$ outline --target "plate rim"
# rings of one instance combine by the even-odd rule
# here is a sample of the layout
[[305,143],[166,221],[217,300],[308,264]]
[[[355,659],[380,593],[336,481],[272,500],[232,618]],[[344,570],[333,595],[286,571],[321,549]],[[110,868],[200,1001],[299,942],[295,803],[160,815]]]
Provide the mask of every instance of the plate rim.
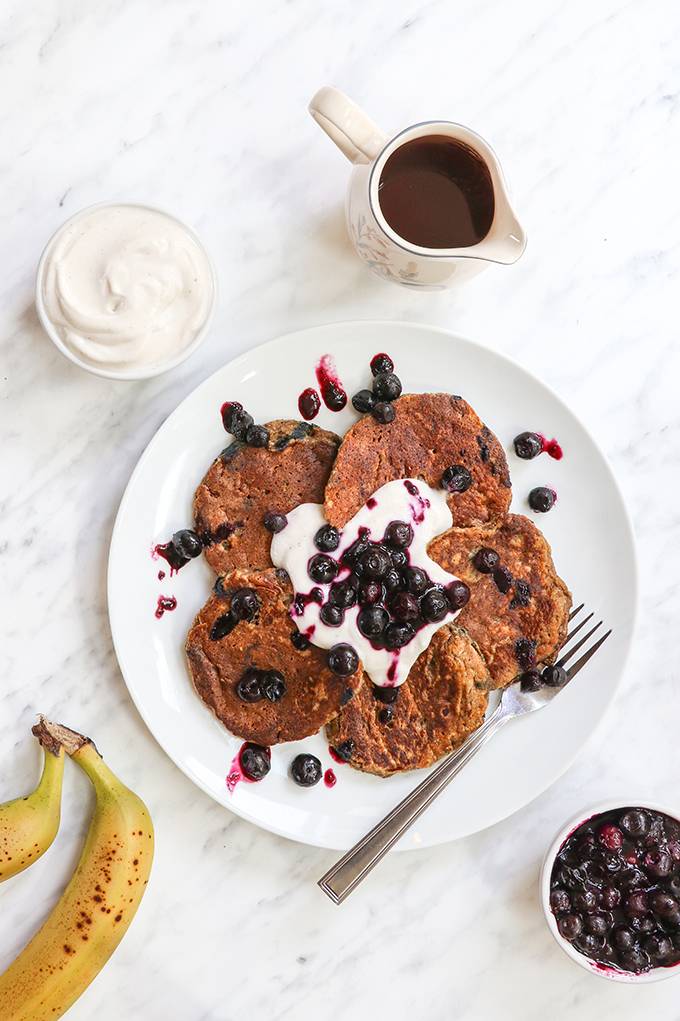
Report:
[[[593,739],[619,690],[629,666],[631,651],[638,627],[640,608],[640,564],[632,519],[620,484],[607,456],[583,420],[550,385],[515,358],[488,345],[457,333],[445,327],[409,320],[375,319],[368,317],[363,319],[339,320],[315,324],[274,336],[237,355],[212,372],[185,395],[166,417],[145,446],[130,475],[120,500],[111,532],[107,562],[106,598],[110,632],[117,663],[129,696],[147,729],[168,759],[193,783],[219,805],[258,828],[301,845],[339,851],[346,849],[335,841],[310,840],[290,833],[272,823],[265,824],[241,806],[223,801],[185,764],[179,762],[166,748],[155,730],[151,720],[140,704],[126,676],[119,652],[112,597],[113,560],[124,512],[136,479],[143,469],[158,436],[165,430],[184,404],[208,386],[214,377],[228,368],[234,369],[257,352],[320,330],[347,329],[368,324],[388,328],[409,328],[445,337],[471,349],[489,354],[524,374],[547,393],[570,416],[576,420],[601,458],[620,505],[631,555],[633,597],[630,626],[624,641],[623,657],[608,705],[586,739],[567,756],[563,765],[544,787],[520,806],[498,814],[473,833],[481,833],[527,807],[562,778]],[[437,846],[474,835],[470,833],[459,837],[444,835],[428,839],[413,846],[400,841],[392,851],[415,851]],[[415,786],[426,770],[416,770]]]

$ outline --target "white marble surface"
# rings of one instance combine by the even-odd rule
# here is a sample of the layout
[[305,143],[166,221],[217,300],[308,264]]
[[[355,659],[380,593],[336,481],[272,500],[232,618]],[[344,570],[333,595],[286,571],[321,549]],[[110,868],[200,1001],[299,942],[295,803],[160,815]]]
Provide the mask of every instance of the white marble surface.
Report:
[[[34,782],[39,758],[28,731],[39,709],[93,735],[111,763],[147,799],[157,826],[158,852],[148,896],[114,959],[68,1016],[133,1021],[332,1018],[535,1019],[577,1016],[583,1021],[679,1017],[677,981],[636,989],[614,986],[578,970],[554,945],[537,906],[537,874],[543,850],[560,822],[589,801],[633,789],[678,802],[680,684],[677,653],[680,424],[678,318],[680,203],[680,10],[674,2],[600,3],[399,0],[370,4],[265,1],[255,5],[193,0],[6,0],[0,13],[1,234],[0,311],[0,508],[1,677],[0,798],[9,797]],[[331,906],[314,885],[334,856],[259,832],[212,803],[182,776],[151,739],[129,699],[111,648],[105,600],[105,564],[113,517],[131,468],[160,423],[190,389],[233,355],[276,334],[313,323],[354,317],[409,319],[452,327],[517,357],[555,387],[592,429],[614,464],[633,513],[640,551],[643,606],[636,648],[622,692],[597,737],[561,781],[516,817],[463,843],[392,857],[341,910]],[[462,293],[415,294],[374,279],[353,256],[344,236],[340,205],[348,167],[307,116],[305,103],[321,83],[337,83],[361,102],[387,131],[426,117],[458,118],[488,137],[501,156],[530,239],[526,255],[514,269],[491,270]],[[117,384],[91,377],[65,362],[39,331],[31,299],[36,262],[46,238],[68,214],[99,199],[149,199],[194,224],[217,263],[222,297],[210,339],[188,364],[156,382]],[[47,912],[76,859],[89,807],[86,786],[72,768],[67,776],[63,832],[48,857],[0,890],[0,967],[8,962]]]

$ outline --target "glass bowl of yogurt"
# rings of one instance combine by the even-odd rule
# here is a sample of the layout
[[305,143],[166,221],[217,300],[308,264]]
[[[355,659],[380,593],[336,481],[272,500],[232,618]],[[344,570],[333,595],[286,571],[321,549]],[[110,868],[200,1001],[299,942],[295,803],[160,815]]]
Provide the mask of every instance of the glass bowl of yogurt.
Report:
[[149,205],[130,203],[101,203],[84,209],[65,222],[50,239],[39,261],[36,283],[36,309],[44,329],[57,348],[73,363],[96,375],[114,379],[139,380],[158,375],[180,364],[196,350],[209,330],[216,301],[217,287],[215,269],[196,233],[169,213]]

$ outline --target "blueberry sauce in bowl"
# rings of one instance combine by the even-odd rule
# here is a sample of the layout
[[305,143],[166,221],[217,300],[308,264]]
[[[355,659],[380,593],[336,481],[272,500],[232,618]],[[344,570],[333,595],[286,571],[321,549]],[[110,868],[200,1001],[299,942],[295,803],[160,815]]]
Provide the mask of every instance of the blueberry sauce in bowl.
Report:
[[575,962],[603,977],[622,982],[652,982],[680,973],[680,821],[667,809],[646,801],[608,802],[583,813],[560,831],[547,852],[541,878],[541,896],[548,924],[556,941]]

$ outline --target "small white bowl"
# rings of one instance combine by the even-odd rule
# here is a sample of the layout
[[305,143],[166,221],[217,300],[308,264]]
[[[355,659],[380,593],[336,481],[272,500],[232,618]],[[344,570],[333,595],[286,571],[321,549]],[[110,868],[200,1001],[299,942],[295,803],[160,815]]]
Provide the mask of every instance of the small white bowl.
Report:
[[[58,350],[75,365],[96,376],[117,380],[142,380],[157,376],[179,365],[193,354],[204,340],[211,326],[217,299],[217,279],[215,267],[209,254],[195,231],[182,221],[162,208],[139,202],[99,202],[84,208],[65,221],[50,238],[43,251],[38,264],[35,289],[35,304],[39,319],[45,331]],[[79,219],[97,209],[112,206],[131,206],[162,214],[175,222],[187,232],[204,254],[210,271],[212,292],[208,311],[203,325],[188,345],[179,352],[155,364],[126,369],[117,369],[93,365],[81,358],[66,345],[48,315],[43,300],[43,280],[46,262],[52,248],[63,232]]]
[[576,950],[559,932],[555,917],[551,910],[549,900],[551,874],[555,859],[560,849],[568,837],[582,824],[598,814],[626,807],[639,807],[664,814],[680,822],[680,816],[677,810],[670,806],[660,804],[645,798],[639,799],[619,798],[601,802],[583,810],[560,829],[548,849],[542,866],[540,878],[540,896],[543,909],[549,929],[558,944],[571,960],[592,974],[612,981],[631,984],[643,984],[665,980],[680,973],[680,961],[672,965],[657,967],[641,974],[627,973],[591,960]]

